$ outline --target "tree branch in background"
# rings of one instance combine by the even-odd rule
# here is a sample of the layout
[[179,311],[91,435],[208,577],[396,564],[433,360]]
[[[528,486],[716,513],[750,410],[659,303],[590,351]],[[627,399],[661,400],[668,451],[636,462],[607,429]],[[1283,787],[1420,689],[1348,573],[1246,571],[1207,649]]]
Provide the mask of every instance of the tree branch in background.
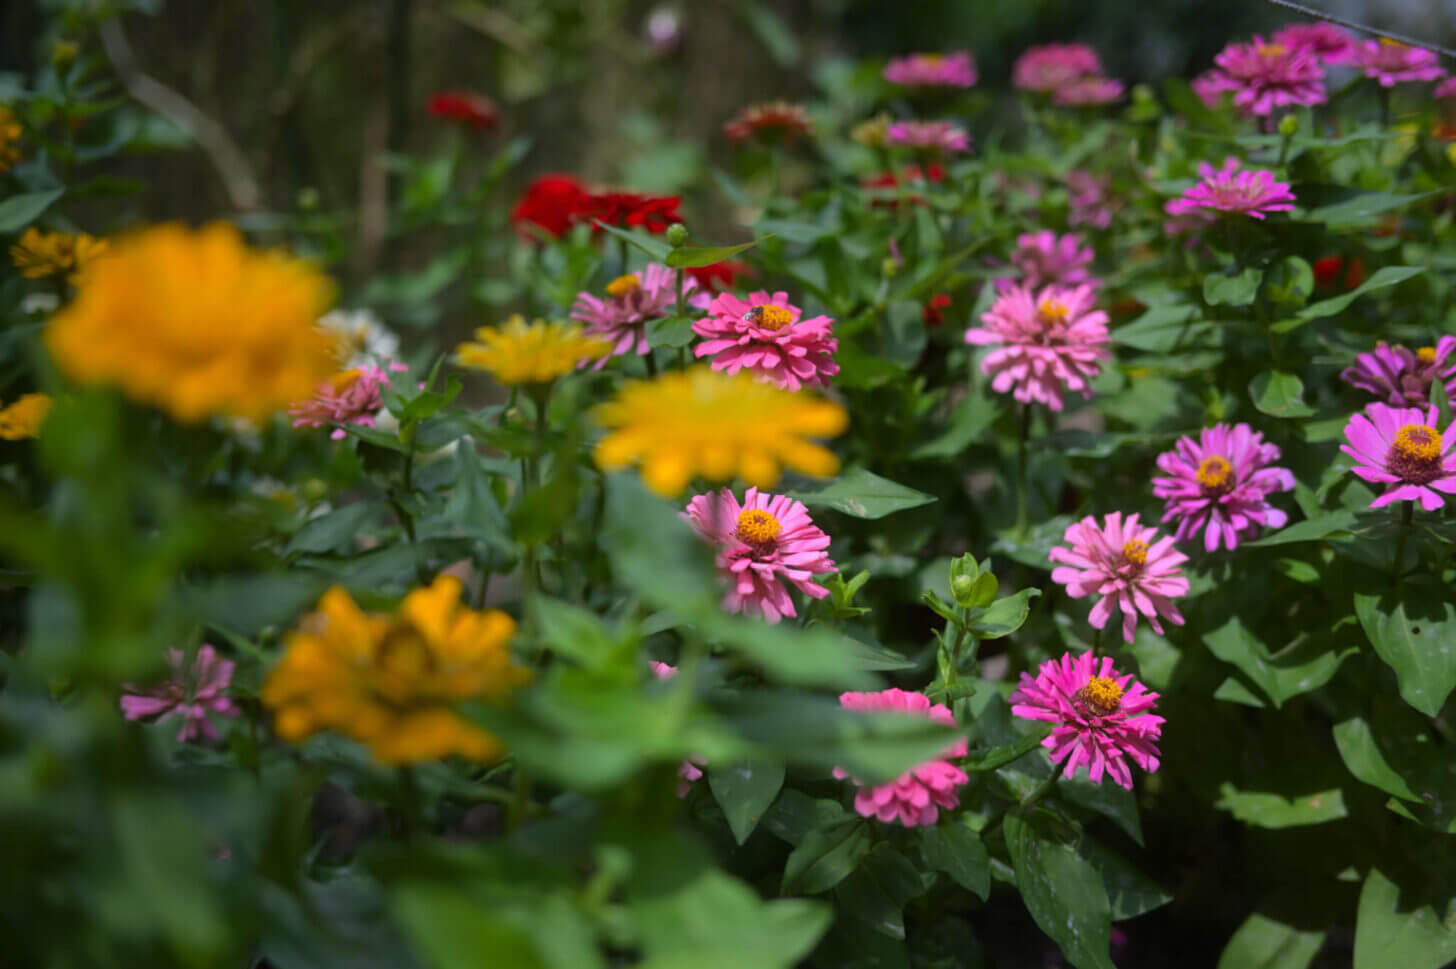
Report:
[[1270,3],[1299,12],[1307,16],[1326,21],[1351,29],[1403,43],[1407,45],[1426,49],[1456,59],[1456,51],[1404,35],[1372,27],[1303,5],[1292,0],[1266,0]]

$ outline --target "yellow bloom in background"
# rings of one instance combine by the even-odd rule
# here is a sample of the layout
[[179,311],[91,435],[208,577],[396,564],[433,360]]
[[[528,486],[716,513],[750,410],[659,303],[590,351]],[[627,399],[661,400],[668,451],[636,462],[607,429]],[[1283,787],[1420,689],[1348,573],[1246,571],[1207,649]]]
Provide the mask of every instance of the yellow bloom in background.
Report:
[[276,733],[287,742],[298,742],[319,731],[337,730],[367,745],[381,762],[399,765],[456,755],[478,762],[492,761],[502,753],[499,741],[452,709],[457,702],[480,698],[499,702],[529,679],[529,671],[513,662],[507,646],[515,631],[515,621],[499,610],[477,612],[460,604],[461,582],[443,574],[431,586],[408,593],[393,616],[364,614],[344,590],[335,586],[320,599],[318,612],[285,638],[285,655],[264,684],[260,699],[274,712]]
[[13,403],[0,410],[0,439],[17,440],[38,437],[40,427],[52,407],[52,400],[49,395],[42,393],[30,393],[22,396]]
[[850,133],[851,139],[865,147],[876,148],[885,146],[888,128],[893,119],[889,114],[883,112],[871,118],[854,125]]
[[160,407],[181,422],[195,422],[216,414],[257,420],[312,394],[315,386],[337,369],[338,338],[314,326],[334,296],[332,281],[307,262],[278,253],[251,249],[233,226],[218,223],[196,231],[177,225],[163,225],[114,242],[105,257],[95,261],[80,279],[76,299],[54,316],[44,335],[48,349],[62,371],[77,383],[117,386],[132,399]]
[[23,134],[23,129],[15,115],[5,105],[0,105],[0,174],[8,171],[20,162],[22,155],[19,145]]
[[27,278],[43,278],[48,276],[65,274],[74,281],[91,262],[108,249],[108,241],[82,233],[73,236],[61,232],[47,233],[33,227],[28,229],[10,250],[11,261]]
[[460,366],[489,371],[501,384],[512,385],[547,383],[576,369],[580,362],[599,358],[611,352],[611,343],[585,334],[579,325],[538,320],[528,326],[520,315],[513,315],[501,327],[483,327],[475,331],[476,342],[461,343],[457,348],[456,361]]
[[732,377],[700,366],[647,381],[626,382],[614,399],[596,408],[595,420],[611,432],[597,445],[596,462],[603,470],[612,471],[640,463],[644,480],[653,491],[668,498],[679,495],[695,475],[719,483],[736,477],[761,489],[774,485],[784,467],[824,478],[837,472],[838,459],[828,450],[807,438],[836,436],[847,427],[847,414],[841,405],[801,392],[788,392],[760,382],[743,372]]

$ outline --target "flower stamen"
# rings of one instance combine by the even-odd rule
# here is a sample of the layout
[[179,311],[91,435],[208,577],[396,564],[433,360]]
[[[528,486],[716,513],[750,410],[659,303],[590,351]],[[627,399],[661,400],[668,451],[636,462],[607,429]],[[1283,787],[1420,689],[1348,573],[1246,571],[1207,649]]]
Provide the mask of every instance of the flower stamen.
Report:
[[1433,346],[1424,346],[1417,349],[1416,353],[1417,359],[1421,364],[1429,365],[1435,362],[1436,356],[1436,348]]
[[1442,475],[1441,458],[1443,443],[1442,435],[1434,428],[1424,424],[1407,424],[1399,429],[1392,443],[1386,459],[1387,469],[1403,481],[1424,486]]
[[762,509],[744,509],[739,515],[736,523],[735,536],[747,544],[761,548],[772,544],[782,532],[782,525],[774,515]]
[[1125,542],[1122,548],[1122,554],[1125,561],[1131,565],[1141,567],[1146,563],[1149,549],[1148,543],[1135,539]]
[[634,274],[625,274],[614,279],[605,287],[608,295],[617,299],[623,298],[641,289],[641,281]]
[[1232,488],[1232,466],[1226,458],[1216,455],[1205,458],[1199,465],[1196,477],[1205,495],[1214,495],[1226,493]]
[[778,331],[793,323],[793,315],[791,311],[783,307],[775,305],[755,305],[746,316],[747,320],[761,328],[773,331]]
[[1076,693],[1075,699],[1088,709],[1101,716],[1109,716],[1118,711],[1125,692],[1117,680],[1109,677],[1091,677],[1083,688]]
[[1042,300],[1038,307],[1038,313],[1046,324],[1065,324],[1070,311],[1065,303],[1057,299],[1049,297]]

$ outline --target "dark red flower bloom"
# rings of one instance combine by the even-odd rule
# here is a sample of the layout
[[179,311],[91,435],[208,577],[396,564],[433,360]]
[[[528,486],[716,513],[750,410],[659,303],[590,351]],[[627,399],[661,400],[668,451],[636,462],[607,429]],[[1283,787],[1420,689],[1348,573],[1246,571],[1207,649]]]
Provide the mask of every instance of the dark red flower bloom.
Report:
[[686,272],[698,283],[699,287],[712,292],[720,292],[733,288],[737,276],[752,276],[751,270],[746,263],[732,261],[723,261],[705,266],[688,268]]
[[944,324],[944,315],[943,311],[952,305],[952,299],[948,293],[937,293],[922,307],[922,316],[924,324],[928,327],[936,327]]
[[595,210],[595,198],[584,186],[571,176],[559,174],[548,174],[537,177],[511,212],[511,220],[520,233],[534,239],[542,232],[553,237],[561,237],[574,225],[590,216]]
[[1347,261],[1339,255],[1331,255],[1315,260],[1312,267],[1317,287],[1323,289],[1335,289],[1340,281],[1341,272],[1343,271],[1343,285],[1345,289],[1353,289],[1359,286],[1366,278],[1365,266],[1358,258]]
[[669,225],[683,221],[677,211],[681,200],[679,196],[654,196],[645,194],[624,192],[606,192],[592,195],[590,210],[586,217],[614,227],[643,228],[652,233],[665,232]]
[[[944,181],[945,171],[943,164],[932,163],[923,171],[919,165],[911,165],[902,169],[898,175],[892,171],[861,177],[861,187],[867,189],[889,189],[898,188],[902,181],[909,186],[918,183],[922,184],[928,179],[933,185]],[[895,205],[899,200],[895,198],[882,198],[874,199],[873,205]],[[923,204],[923,200],[919,195],[911,194],[907,200],[913,204]]]
[[782,100],[753,105],[744,108],[723,127],[724,132],[731,140],[742,141],[756,135],[768,140],[782,140],[785,144],[790,143],[798,136],[812,134],[812,122],[804,107]]
[[431,115],[459,122],[478,130],[492,129],[499,123],[499,113],[497,107],[488,97],[475,92],[459,90],[437,92],[429,99],[428,108]]

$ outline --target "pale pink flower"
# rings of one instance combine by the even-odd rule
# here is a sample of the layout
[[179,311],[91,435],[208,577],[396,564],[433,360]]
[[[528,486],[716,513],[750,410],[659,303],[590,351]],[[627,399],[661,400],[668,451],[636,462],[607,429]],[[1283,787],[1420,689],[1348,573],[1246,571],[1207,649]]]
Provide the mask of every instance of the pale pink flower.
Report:
[[828,596],[828,590],[814,582],[814,575],[838,572],[834,563],[826,553],[831,538],[813,523],[803,503],[786,496],[765,494],[750,486],[740,504],[730,489],[692,497],[683,516],[706,542],[718,547],[717,568],[729,585],[722,607],[729,612],[759,612],[770,624],[798,614],[784,581],[815,600]]
[[1161,762],[1157,743],[1165,719],[1151,712],[1159,697],[1129,675],[1118,675],[1109,656],[1099,658],[1089,651],[1074,657],[1067,653],[1059,660],[1048,660],[1041,665],[1035,678],[1023,672],[1017,689],[1009,698],[1013,715],[1054,725],[1052,733],[1042,742],[1054,764],[1066,761],[1062,776],[1073,779],[1079,767],[1086,765],[1091,783],[1100,784],[1105,774],[1124,789],[1133,789],[1128,759],[1147,772],[1156,772]]
[[982,315],[983,326],[966,331],[967,344],[997,346],[982,362],[982,372],[992,378],[992,389],[999,393],[1011,392],[1017,401],[1043,403],[1055,412],[1063,408],[1062,394],[1069,390],[1091,397],[1090,381],[1098,374],[1100,361],[1110,358],[1107,313],[1092,309],[1096,291],[1085,284],[1072,288],[1049,286],[1037,293],[1023,286],[1012,286],[998,296],[990,311]]
[[1073,226],[1089,225],[1097,229],[1109,228],[1114,215],[1122,206],[1112,198],[1110,191],[1111,179],[1109,175],[1096,175],[1081,169],[1068,171],[1066,178],[1069,210],[1068,223]]
[[886,141],[888,145],[949,154],[969,152],[970,141],[969,136],[963,128],[950,122],[940,121],[901,121],[890,124],[886,132]]
[[1435,53],[1427,49],[1411,46],[1384,38],[1369,40],[1357,46],[1352,59],[1353,64],[1363,70],[1366,76],[1376,80],[1383,87],[1391,87],[1398,83],[1440,80],[1446,74]]
[[[602,369],[611,357],[628,354],[647,355],[652,351],[646,336],[646,323],[673,315],[678,297],[678,272],[655,262],[636,273],[620,276],[607,284],[605,299],[585,291],[578,293],[570,314],[572,318],[585,324],[584,333],[610,341],[613,345],[611,353],[594,361],[594,369]],[[684,299],[697,295],[698,283],[689,275],[684,286]]]
[[1012,83],[1018,89],[1041,92],[1052,92],[1084,77],[1101,75],[1103,71],[1099,56],[1088,46],[1081,44],[1048,44],[1027,49],[1015,61],[1012,71]]
[[1448,398],[1456,401],[1456,336],[1446,335],[1439,338],[1434,346],[1423,346],[1414,351],[1404,346],[1391,346],[1380,340],[1373,351],[1358,354],[1353,365],[1340,372],[1341,379],[1380,398],[1392,406],[1424,406],[1428,404],[1433,381],[1438,377],[1444,382]]
[[1216,56],[1214,69],[1206,75],[1203,85],[1207,92],[1232,91],[1234,104],[1247,115],[1266,117],[1289,106],[1305,106],[1323,103],[1326,99],[1322,67],[1316,54],[1309,48],[1266,42],[1257,34],[1249,44],[1232,43]]
[[[703,776],[702,770],[691,759],[682,761],[677,772],[678,780],[676,792],[679,798],[685,798],[691,790],[692,784]],[[649,666],[655,678],[659,680],[666,680],[676,676],[678,672],[678,668],[659,661],[650,661]]]
[[[860,789],[853,800],[856,811],[863,816],[876,818],[883,822],[899,821],[905,827],[928,826],[936,823],[940,809],[953,810],[959,806],[958,788],[969,782],[968,775],[951,760],[967,756],[968,744],[964,738],[949,745],[939,757],[910,769],[891,782],[868,787],[841,768],[834,768],[833,775],[840,779],[850,778]],[[932,704],[924,694],[896,689],[871,693],[849,692],[840,695],[841,706],[847,709],[870,712],[903,712],[928,719],[938,724],[954,728],[956,723],[950,709],[944,704]]]
[[977,69],[969,51],[962,50],[947,54],[925,53],[916,53],[890,60],[883,72],[884,79],[892,83],[906,86],[971,88],[977,82]]
[[[319,384],[312,399],[296,402],[289,408],[289,415],[294,418],[292,426],[314,428],[335,424],[352,424],[371,428],[375,426],[375,417],[382,408],[381,389],[392,386],[386,368],[374,364],[342,371]],[[336,428],[329,436],[338,441],[346,436],[344,428]],[[388,364],[388,371],[398,371],[406,369],[403,364]]]
[[1339,65],[1350,63],[1355,54],[1356,44],[1354,37],[1344,29],[1324,20],[1308,23],[1291,23],[1281,28],[1272,37],[1273,43],[1292,48],[1302,48],[1310,51],[1326,64]]
[[1165,211],[1172,216],[1190,215],[1207,216],[1209,210],[1240,214],[1262,220],[1271,212],[1292,210],[1295,199],[1288,183],[1275,181],[1273,171],[1261,169],[1241,169],[1237,158],[1229,157],[1221,169],[1215,169],[1207,163],[1199,163],[1198,168],[1202,181],[1185,191],[1184,196],[1165,203]]
[[693,331],[703,339],[694,349],[695,357],[713,356],[710,367],[733,375],[744,369],[781,389],[797,390],[805,386],[826,386],[839,368],[832,358],[839,345],[833,334],[833,319],[823,315],[801,321],[802,310],[788,302],[787,292],[756,292],[745,301],[730,293],[720,293],[709,303],[707,316],[693,323]]
[[1271,492],[1292,490],[1297,482],[1289,469],[1270,466],[1281,457],[1278,446],[1264,442],[1262,434],[1242,423],[1232,426],[1221,424],[1203,430],[1198,438],[1180,437],[1173,450],[1160,454],[1155,463],[1167,476],[1152,479],[1153,495],[1166,500],[1163,522],[1177,521],[1174,538],[1185,542],[1202,531],[1205,549],[1212,552],[1221,546],[1233,551],[1241,539],[1257,533],[1260,527],[1281,528],[1287,523],[1287,515],[1266,501]]
[[1124,640],[1132,643],[1139,614],[1145,616],[1156,633],[1164,632],[1159,616],[1181,626],[1184,621],[1172,600],[1189,592],[1189,583],[1177,567],[1188,559],[1174,548],[1173,537],[1158,537],[1155,527],[1141,528],[1137,514],[1124,518],[1118,511],[1107,515],[1102,526],[1090,515],[1068,527],[1063,538],[1072,547],[1054,546],[1049,560],[1064,566],[1053,570],[1052,579],[1066,586],[1070,597],[1101,596],[1089,614],[1090,625],[1099,630],[1105,627],[1114,609],[1121,611]]
[[1345,428],[1346,443],[1340,449],[1357,460],[1352,472],[1367,482],[1390,485],[1386,491],[1371,503],[1370,508],[1378,508],[1396,501],[1419,501],[1425,510],[1434,511],[1443,507],[1444,495],[1456,493],[1456,457],[1451,454],[1456,438],[1451,425],[1442,431],[1437,428],[1438,412],[1434,404],[1423,408],[1393,408],[1381,403],[1374,403],[1352,417]]
[[1084,284],[1099,288],[1100,282],[1088,273],[1087,268],[1094,260],[1095,254],[1091,247],[1083,245],[1080,237],[1071,233],[1059,236],[1052,229],[1024,234],[1018,237],[1016,250],[1011,254],[1010,261],[1021,273],[1020,284],[1029,289],[1037,289],[1050,285],[1069,287]]
[[1096,76],[1088,76],[1071,82],[1057,89],[1053,97],[1053,104],[1065,106],[1090,106],[1112,103],[1122,98],[1125,90],[1122,81]]
[[182,649],[171,649],[166,652],[172,675],[167,681],[145,689],[126,683],[119,705],[125,719],[161,722],[181,715],[183,722],[177,737],[178,742],[217,741],[218,733],[208,719],[209,713],[232,718],[241,715],[238,706],[226,695],[236,665],[232,661],[221,658],[212,645],[202,644],[188,668]]

